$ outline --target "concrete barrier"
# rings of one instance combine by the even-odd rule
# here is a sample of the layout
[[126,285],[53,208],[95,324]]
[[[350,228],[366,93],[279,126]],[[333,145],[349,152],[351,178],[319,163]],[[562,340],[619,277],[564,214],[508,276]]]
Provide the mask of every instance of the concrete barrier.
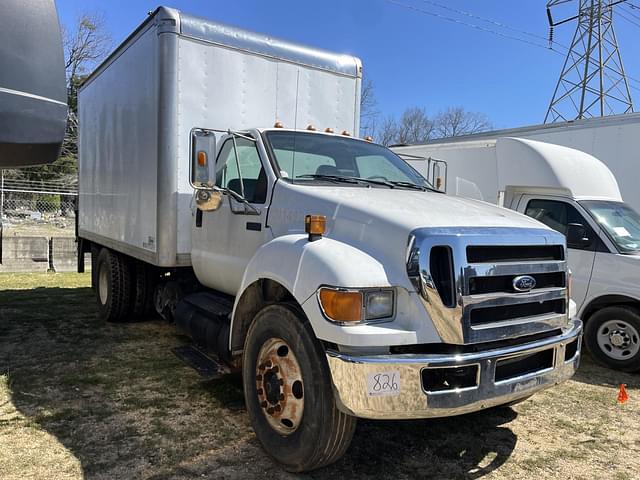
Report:
[[[77,249],[78,245],[74,237],[51,237],[51,267],[57,272],[73,272],[77,271]],[[90,270],[91,266],[91,259],[89,254],[85,254],[85,270]]]
[[49,268],[49,239],[42,237],[5,237],[2,238],[2,256],[0,259],[0,272],[46,272]]

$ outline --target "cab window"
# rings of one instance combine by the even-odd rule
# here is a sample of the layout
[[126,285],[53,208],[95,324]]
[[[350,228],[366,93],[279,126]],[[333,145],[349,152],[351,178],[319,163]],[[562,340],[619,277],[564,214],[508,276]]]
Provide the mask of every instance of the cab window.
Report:
[[[550,200],[535,199],[528,202],[525,214],[541,222],[566,236],[567,232],[568,224],[573,223],[581,224],[585,227],[588,237],[596,240],[596,236],[586,220],[578,211],[575,207],[565,202]],[[589,250],[593,250],[593,244],[580,249]]]
[[[244,190],[244,196],[251,203],[265,203],[267,192],[267,177],[259,156],[255,142],[237,136],[236,145],[238,159],[237,163],[232,139],[226,140],[219,154],[216,166],[216,186],[227,188],[239,194]],[[238,171],[238,164],[241,169]]]

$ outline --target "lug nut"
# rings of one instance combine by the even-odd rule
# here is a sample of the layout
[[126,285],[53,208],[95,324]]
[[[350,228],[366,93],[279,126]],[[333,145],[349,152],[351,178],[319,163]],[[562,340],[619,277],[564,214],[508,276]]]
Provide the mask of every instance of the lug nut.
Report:
[[279,412],[281,411],[281,407],[278,403],[275,407],[275,410]]
[[274,373],[278,373],[279,372],[279,368],[277,365],[273,367],[272,370]]
[[271,415],[274,413],[274,408],[271,407],[267,409],[267,413]]
[[262,375],[258,374],[260,375],[256,375],[256,381],[262,381]]
[[268,405],[266,401],[262,401],[264,402],[260,402],[262,403],[260,404],[262,408],[267,408],[267,404]]
[[279,399],[281,401],[283,401],[285,399],[285,395],[281,393]]
[[279,379],[279,382],[281,386],[284,385],[284,381],[281,377],[281,379]]
[[258,395],[263,395],[263,389],[261,388],[257,390]]

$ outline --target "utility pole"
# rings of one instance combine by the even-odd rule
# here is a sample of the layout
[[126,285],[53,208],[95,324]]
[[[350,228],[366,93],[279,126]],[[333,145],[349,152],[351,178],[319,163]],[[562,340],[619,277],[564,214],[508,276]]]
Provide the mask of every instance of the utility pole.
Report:
[[554,21],[552,8],[574,0],[550,0],[547,4],[547,12],[550,28],[549,41],[553,43],[554,27],[577,19],[577,26],[549,107],[544,122],[549,123],[633,112],[633,104],[613,25],[613,16],[614,6],[627,0],[578,0],[578,14],[558,21]]

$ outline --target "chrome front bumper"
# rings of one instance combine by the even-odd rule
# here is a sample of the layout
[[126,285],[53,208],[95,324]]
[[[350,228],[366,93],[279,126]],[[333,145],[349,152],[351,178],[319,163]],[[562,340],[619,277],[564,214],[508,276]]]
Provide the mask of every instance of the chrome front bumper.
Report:
[[[568,328],[559,335],[524,344],[474,353],[451,355],[405,354],[366,356],[348,355],[333,351],[326,351],[338,407],[346,413],[362,418],[381,419],[405,419],[454,416],[512,402],[569,379],[577,370],[580,358],[582,323],[579,319],[573,319]],[[478,366],[475,386],[429,392],[423,387],[422,371],[426,369]],[[520,357],[545,351],[552,351],[552,364],[546,367],[496,381],[496,365],[510,359],[516,360]],[[572,345],[576,341],[575,355],[565,359],[567,345]]]

